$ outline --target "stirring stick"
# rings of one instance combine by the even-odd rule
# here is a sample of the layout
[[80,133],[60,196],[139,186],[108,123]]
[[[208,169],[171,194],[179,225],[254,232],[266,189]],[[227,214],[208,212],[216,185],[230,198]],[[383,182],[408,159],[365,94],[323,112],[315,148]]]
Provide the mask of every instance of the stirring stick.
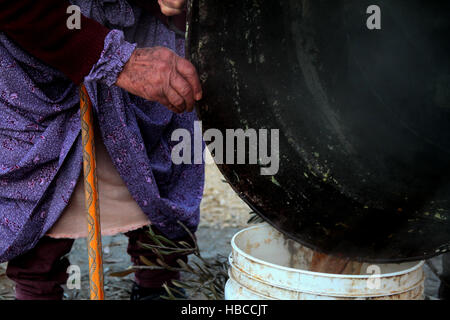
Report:
[[85,191],[85,204],[87,212],[88,232],[87,242],[89,265],[90,291],[90,300],[104,300],[104,284],[101,235],[100,220],[98,200],[98,191],[96,169],[95,149],[94,138],[94,124],[92,104],[84,84],[80,89],[80,107],[82,134],[84,183]]

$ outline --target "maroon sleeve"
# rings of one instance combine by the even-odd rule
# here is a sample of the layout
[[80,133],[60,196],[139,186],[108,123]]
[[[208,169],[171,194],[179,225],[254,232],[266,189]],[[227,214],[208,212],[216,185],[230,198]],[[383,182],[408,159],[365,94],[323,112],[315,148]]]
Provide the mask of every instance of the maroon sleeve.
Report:
[[61,71],[75,83],[79,84],[98,60],[103,49],[105,37],[110,30],[93,20],[82,16],[81,30],[69,30],[66,25],[68,17],[67,8],[71,5],[69,1],[63,0],[0,0],[0,30],[29,53],[49,65]]

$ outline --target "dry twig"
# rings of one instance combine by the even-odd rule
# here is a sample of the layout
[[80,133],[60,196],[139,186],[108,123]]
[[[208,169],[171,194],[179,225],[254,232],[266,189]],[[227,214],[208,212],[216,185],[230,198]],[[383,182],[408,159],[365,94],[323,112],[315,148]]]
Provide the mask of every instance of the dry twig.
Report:
[[[114,273],[110,274],[111,276],[122,277],[141,269],[154,270],[166,270],[183,272],[189,274],[189,279],[182,281],[171,280],[171,285],[167,284],[163,285],[168,295],[161,298],[173,300],[178,296],[182,296],[180,289],[184,289],[189,291],[193,295],[201,294],[205,299],[212,300],[222,300],[224,297],[224,290],[225,284],[228,278],[228,263],[226,257],[220,256],[212,260],[204,258],[201,253],[196,239],[190,230],[182,223],[178,222],[185,230],[192,240],[194,246],[189,245],[187,242],[181,241],[179,242],[170,240],[163,236],[157,234],[150,228],[148,233],[151,243],[141,243],[142,246],[150,250],[157,255],[156,264],[141,256],[141,260],[145,266],[134,266],[124,271]],[[182,255],[194,255],[196,260],[190,263],[186,263],[180,259],[177,260],[178,267],[169,266],[164,260],[164,257],[174,253]]]

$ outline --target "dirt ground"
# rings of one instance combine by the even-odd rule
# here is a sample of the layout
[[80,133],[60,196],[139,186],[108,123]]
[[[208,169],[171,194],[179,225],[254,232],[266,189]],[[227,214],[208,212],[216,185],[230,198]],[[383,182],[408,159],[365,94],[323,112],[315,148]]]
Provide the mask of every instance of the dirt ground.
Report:
[[[231,250],[230,241],[235,233],[247,225],[250,209],[233,191],[229,185],[225,183],[223,177],[215,165],[206,165],[206,182],[204,198],[201,207],[202,211],[201,222],[197,235],[199,246],[204,257],[213,259],[219,254],[227,256]],[[107,299],[116,300],[128,299],[132,282],[132,275],[122,278],[118,278],[107,276],[112,272],[124,270],[130,266],[129,258],[126,253],[127,238],[121,235],[110,237],[104,237],[103,242],[104,249],[105,293]],[[72,264],[80,265],[82,277],[81,290],[66,290],[66,299],[88,299],[88,269],[86,259],[86,249],[84,240],[77,240],[69,257]],[[0,299],[14,299],[14,289],[12,284],[5,275],[6,264],[0,264]],[[439,285],[439,280],[426,265],[425,269],[427,274],[426,285],[426,296],[430,299],[437,299],[437,289]],[[440,272],[441,270],[441,261],[439,257],[432,260]]]

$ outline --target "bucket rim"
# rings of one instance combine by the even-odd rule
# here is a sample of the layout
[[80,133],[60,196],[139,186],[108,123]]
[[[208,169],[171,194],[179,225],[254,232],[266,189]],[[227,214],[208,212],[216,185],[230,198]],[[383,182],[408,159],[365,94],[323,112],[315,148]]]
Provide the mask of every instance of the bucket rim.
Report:
[[251,293],[257,296],[267,300],[281,300],[279,299],[274,297],[270,297],[262,293],[256,291],[242,284],[234,278],[229,269],[228,271],[228,277],[227,282],[234,283],[244,288]]
[[[248,254],[238,247],[236,243],[236,239],[243,233],[255,229],[270,228],[279,233],[280,232],[265,222],[260,224],[255,226],[248,227],[239,231],[232,237],[231,242],[232,249],[245,258],[260,264],[268,266],[273,268],[290,272],[307,274],[316,276],[319,275],[330,278],[351,279],[358,279],[381,278],[386,278],[404,275],[410,273],[419,269],[424,266],[425,261],[423,260],[415,261],[418,263],[407,269],[400,271],[388,273],[384,273],[379,275],[358,275],[338,274],[317,272],[306,270],[287,267],[279,265],[269,262],[263,260],[252,256]],[[410,262],[396,263],[371,263],[371,265],[380,265],[405,264],[415,262],[410,260]],[[303,246],[303,244],[299,244]]]
[[[377,292],[373,293],[362,292],[361,294],[355,294],[347,292],[332,291],[331,294],[329,291],[325,292],[320,290],[313,291],[315,290],[302,289],[300,291],[298,288],[272,283],[255,277],[245,271],[240,269],[233,264],[235,263],[229,263],[230,266],[228,272],[230,280],[231,278],[240,285],[250,290],[246,285],[238,281],[232,274],[231,269],[239,271],[239,274],[243,275],[251,280],[259,283],[265,286],[274,287],[278,289],[282,290],[319,296],[324,297],[347,298],[357,299],[385,297],[394,296],[406,293],[414,290],[424,285],[425,275],[422,275],[420,280],[404,290],[392,291],[388,293]],[[279,299],[281,298],[275,297],[271,297],[274,299]]]

